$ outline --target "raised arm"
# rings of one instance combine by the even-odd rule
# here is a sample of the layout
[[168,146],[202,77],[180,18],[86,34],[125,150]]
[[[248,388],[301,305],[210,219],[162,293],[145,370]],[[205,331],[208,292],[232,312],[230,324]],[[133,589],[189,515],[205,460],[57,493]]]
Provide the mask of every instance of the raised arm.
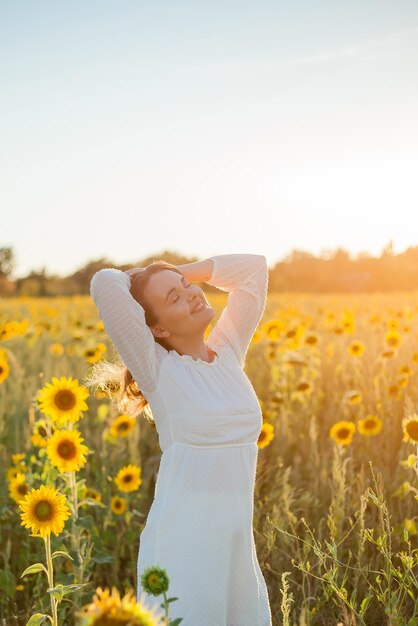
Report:
[[145,320],[145,313],[143,308],[133,297],[130,291],[131,279],[126,272],[113,268],[104,268],[94,274],[90,283],[90,292],[98,310],[106,332],[112,341],[124,364],[128,368],[139,387],[144,394],[156,390],[159,374],[159,361],[155,339]]
[[213,269],[211,277],[206,282],[210,285],[215,286],[223,291],[229,292],[228,301],[211,333],[214,342],[222,343],[227,342],[232,346],[242,369],[245,363],[245,357],[253,335],[261,319],[266,305],[268,282],[268,266],[264,255],[248,254],[225,254],[209,257],[213,262]]

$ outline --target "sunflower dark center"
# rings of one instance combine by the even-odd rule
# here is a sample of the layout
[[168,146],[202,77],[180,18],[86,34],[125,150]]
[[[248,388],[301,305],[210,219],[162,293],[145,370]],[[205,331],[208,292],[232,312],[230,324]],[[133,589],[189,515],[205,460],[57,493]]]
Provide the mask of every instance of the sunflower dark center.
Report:
[[374,428],[376,424],[375,420],[373,420],[369,419],[371,420],[366,420],[365,424],[364,424],[366,429],[370,429]]
[[76,400],[74,393],[70,390],[63,389],[65,390],[60,390],[56,393],[55,398],[55,403],[58,408],[62,410],[67,411],[71,409],[75,406]]
[[338,436],[341,438],[346,438],[349,436],[350,432],[348,428],[343,428],[345,427],[341,428],[340,428],[338,432]]
[[46,500],[40,500],[36,505],[34,509],[34,513],[39,521],[47,521],[52,519],[53,508],[50,502]]
[[126,482],[131,482],[133,478],[132,474],[125,474],[123,478],[123,481]]
[[118,424],[118,430],[120,431],[124,431],[128,430],[129,426],[128,422],[125,421]]
[[414,441],[418,442],[418,421],[411,421],[411,422],[407,424],[406,429],[409,435]]
[[4,370],[3,366],[0,365],[0,376],[2,374]]
[[76,448],[73,442],[69,440],[63,440],[58,444],[57,448],[57,452],[60,457],[67,460],[75,458],[76,452]]
[[28,485],[27,487],[26,483],[20,483],[17,489],[18,493],[23,495],[27,494],[28,490]]

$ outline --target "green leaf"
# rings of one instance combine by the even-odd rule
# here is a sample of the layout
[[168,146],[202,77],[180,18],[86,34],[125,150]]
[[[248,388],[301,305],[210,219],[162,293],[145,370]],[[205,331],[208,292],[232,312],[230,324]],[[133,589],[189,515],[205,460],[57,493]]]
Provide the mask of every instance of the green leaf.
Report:
[[85,515],[82,517],[78,518],[77,523],[78,525],[88,529],[92,529],[94,525],[94,520],[92,516],[90,515]]
[[52,553],[52,559],[53,557],[61,555],[66,556],[72,560],[74,560],[73,559],[69,553],[68,555],[68,552],[60,550],[56,550],[58,551],[54,551],[53,555]]
[[372,599],[372,596],[368,595],[363,599],[361,603],[360,608],[359,614],[362,616],[363,616],[367,609]]
[[25,626],[37,626],[41,624],[47,618],[49,618],[49,615],[45,614],[37,613],[32,615],[28,621],[27,621]]
[[114,561],[114,556],[110,553],[104,551],[96,550],[92,557],[93,562],[100,564],[105,563],[109,563]]
[[49,593],[59,602],[61,601],[64,594],[63,591],[63,586],[62,584],[58,584],[53,588],[47,588],[47,592]]
[[81,584],[75,584],[65,585],[59,584],[52,588],[48,588],[47,591],[59,602],[61,601],[62,597],[80,589],[91,583],[85,583]]
[[177,618],[173,620],[170,620],[169,622],[169,626],[178,626],[183,620],[183,618]]
[[44,571],[47,575],[48,574],[47,570],[43,564],[41,563],[35,563],[24,570],[24,571],[20,577],[21,578],[28,574],[31,574],[36,573],[40,571]]
[[103,502],[97,501],[91,498],[88,498],[81,501],[78,506],[80,507],[84,504],[86,504],[89,506],[96,506],[100,508],[106,508],[106,506]]

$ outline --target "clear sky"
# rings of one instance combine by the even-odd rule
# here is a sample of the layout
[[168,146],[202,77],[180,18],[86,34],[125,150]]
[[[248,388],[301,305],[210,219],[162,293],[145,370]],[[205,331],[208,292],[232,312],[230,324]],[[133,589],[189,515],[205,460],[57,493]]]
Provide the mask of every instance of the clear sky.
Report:
[[391,239],[396,253],[418,243],[418,3],[414,0],[294,0],[220,1],[62,0],[0,1],[0,119],[1,213],[0,246],[13,246],[17,262],[15,277],[45,266],[51,272],[64,275],[101,256],[112,260],[115,264],[135,261],[167,250],[200,258],[231,252],[264,253],[270,266],[295,248],[316,253],[338,247],[378,255]]

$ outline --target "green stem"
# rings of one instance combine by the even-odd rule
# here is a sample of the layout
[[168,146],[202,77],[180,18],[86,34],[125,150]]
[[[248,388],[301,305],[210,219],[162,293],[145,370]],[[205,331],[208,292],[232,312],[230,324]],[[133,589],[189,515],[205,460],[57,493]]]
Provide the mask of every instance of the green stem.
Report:
[[[47,564],[48,578],[49,588],[52,589],[54,585],[53,580],[53,564],[51,554],[50,534],[47,534],[44,539],[46,551],[46,558]],[[54,594],[50,594],[51,599],[52,617],[52,626],[58,626],[57,601],[53,595]]]
[[76,475],[75,471],[69,472],[69,477],[72,499],[73,510],[74,514],[72,518],[71,546],[77,555],[77,565],[75,565],[76,575],[77,580],[75,581],[79,584],[83,584],[82,559],[80,552],[80,530],[77,525],[78,515],[78,498],[76,480]]
[[167,624],[169,623],[168,608],[169,603],[168,602],[167,593],[165,592],[163,592],[164,603],[165,615],[165,621]]
[[74,510],[74,519],[77,520],[78,518],[78,497],[76,483],[75,471],[72,471],[68,474],[70,474],[70,483],[72,495]]

